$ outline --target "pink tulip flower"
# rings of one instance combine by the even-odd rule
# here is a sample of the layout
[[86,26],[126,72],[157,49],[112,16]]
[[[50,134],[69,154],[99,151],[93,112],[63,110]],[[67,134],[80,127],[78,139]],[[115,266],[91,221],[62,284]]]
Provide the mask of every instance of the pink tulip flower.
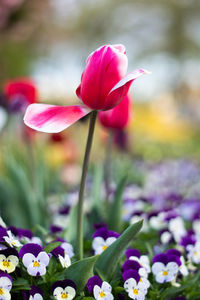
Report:
[[127,125],[129,120],[130,114],[130,96],[127,95],[119,104],[112,109],[107,111],[100,111],[98,115],[100,123],[106,128],[112,130],[120,130],[124,129]]
[[93,110],[107,110],[111,109],[120,103],[126,96],[133,81],[143,74],[149,73],[143,69],[137,69],[134,71],[126,74],[127,70],[128,62],[124,45],[106,45],[97,49],[97,50],[90,54],[86,62],[86,66],[81,78],[81,83],[78,87],[76,93],[85,105],[63,106],[59,106],[43,104],[32,104],[28,106],[24,118],[25,124],[33,129],[44,132],[51,133],[56,133],[65,129]]

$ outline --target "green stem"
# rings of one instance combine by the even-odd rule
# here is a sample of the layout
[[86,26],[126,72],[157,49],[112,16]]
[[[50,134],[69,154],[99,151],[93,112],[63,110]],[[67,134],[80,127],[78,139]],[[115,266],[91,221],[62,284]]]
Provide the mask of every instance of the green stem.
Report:
[[77,227],[77,256],[79,260],[83,258],[83,213],[84,193],[86,180],[88,167],[89,160],[91,149],[94,131],[96,118],[97,116],[97,111],[93,111],[90,115],[90,122],[88,135],[85,153],[83,164],[81,180],[80,185],[78,203]]

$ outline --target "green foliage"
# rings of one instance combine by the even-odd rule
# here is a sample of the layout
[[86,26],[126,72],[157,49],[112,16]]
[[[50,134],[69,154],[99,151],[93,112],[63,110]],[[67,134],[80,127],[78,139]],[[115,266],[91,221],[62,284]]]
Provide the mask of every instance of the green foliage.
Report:
[[143,221],[140,221],[128,227],[117,240],[106,249],[98,258],[94,266],[95,271],[103,280],[110,281],[116,269],[118,261],[119,261],[125,250],[132,241],[135,236],[140,230],[142,227]]
[[117,187],[112,204],[110,205],[108,219],[108,224],[109,228],[117,232],[121,232],[121,231],[122,223],[121,225],[122,219],[122,205],[123,201],[122,196],[124,188],[126,184],[127,179],[127,175],[126,175],[122,177]]
[[76,283],[77,287],[77,291],[79,292],[83,291],[84,288],[88,280],[92,275],[93,277],[93,271],[94,263],[96,262],[97,258],[97,256],[93,256],[93,257],[86,258],[76,262],[72,264],[72,265],[62,272],[62,274],[57,277],[56,280],[62,280],[67,278],[72,280]]

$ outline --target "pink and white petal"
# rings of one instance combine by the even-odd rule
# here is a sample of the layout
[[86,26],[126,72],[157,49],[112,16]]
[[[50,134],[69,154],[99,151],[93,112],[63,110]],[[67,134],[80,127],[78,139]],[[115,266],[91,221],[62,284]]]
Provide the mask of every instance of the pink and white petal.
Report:
[[[137,69],[132,72],[129,73],[116,84],[110,91],[107,97],[105,102],[105,106],[104,110],[109,109],[115,106],[121,102],[125,97],[126,96],[133,81],[140,77],[142,75],[146,74],[150,74],[150,72],[144,69]],[[118,99],[117,101],[115,100]]]
[[49,133],[57,133],[62,131],[89,113],[91,110],[84,106],[74,105],[76,106],[60,106],[44,104],[30,104],[27,109],[24,118],[24,123],[31,128],[38,131]]
[[27,253],[23,256],[22,261],[23,263],[26,268],[31,264],[33,263],[31,262],[35,260],[35,256],[34,255],[30,253]]
[[43,251],[42,252],[41,251],[37,257],[37,261],[38,260],[43,264],[46,266],[50,263],[49,262],[50,259],[47,253]]

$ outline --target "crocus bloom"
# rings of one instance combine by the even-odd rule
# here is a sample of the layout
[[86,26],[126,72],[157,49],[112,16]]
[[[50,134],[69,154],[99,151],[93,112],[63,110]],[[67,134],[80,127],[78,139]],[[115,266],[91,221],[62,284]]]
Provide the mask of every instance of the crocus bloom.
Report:
[[4,250],[1,250],[0,253],[0,270],[5,271],[3,272],[11,273],[15,271],[16,267],[17,266],[19,262],[18,255],[17,251],[13,248],[8,248]]
[[175,255],[173,255],[163,253],[161,254],[154,256],[153,260],[152,271],[155,276],[157,282],[161,283],[168,282],[174,280],[179,270],[179,266],[181,266],[181,262],[179,257]]
[[147,71],[142,69],[138,69],[126,75],[128,62],[124,45],[106,45],[99,48],[91,54],[89,56],[86,62],[86,67],[82,75],[80,84],[76,91],[77,95],[85,105],[65,106],[60,106],[40,104],[33,104],[28,107],[24,119],[25,124],[33,129],[44,132],[53,133],[59,132],[65,129],[87,114],[92,110],[107,110],[111,109],[120,103],[126,96],[131,85],[134,80],[143,74],[147,73]]
[[47,253],[43,251],[41,247],[37,244],[30,243],[23,246],[20,250],[19,254],[22,259],[22,261],[24,265],[27,269],[28,274],[32,276],[41,276],[45,275],[46,271],[46,267],[48,266],[49,262],[49,257]]
[[74,282],[72,280],[66,279],[67,280],[59,281],[55,282],[52,287],[53,295],[57,300],[67,299],[69,300],[74,299],[74,298],[76,294],[76,286]]
[[93,235],[93,239],[94,238],[92,243],[92,247],[95,253],[95,255],[101,254],[103,251],[107,249],[107,247],[111,245],[119,236],[119,234],[113,231],[109,230],[105,227],[102,227],[96,231]]
[[1,274],[0,272],[0,299],[5,300],[10,300],[11,298],[10,291],[12,287],[12,279],[9,275],[2,272]]
[[108,282],[104,281],[101,286],[97,285],[95,285],[93,290],[94,298],[97,300],[113,300],[114,298],[111,292],[112,291],[112,287],[111,286]]
[[116,106],[112,109],[105,111],[103,111],[99,112],[98,116],[101,124],[105,127],[112,130],[121,130],[127,126],[129,118],[130,102],[129,96],[126,96],[121,102],[121,103]]
[[36,102],[37,96],[37,91],[33,81],[27,78],[23,78],[21,79],[11,80],[7,82],[6,83],[4,87],[4,92],[8,105],[8,106],[11,111],[15,111],[24,113],[24,112],[28,105]]

